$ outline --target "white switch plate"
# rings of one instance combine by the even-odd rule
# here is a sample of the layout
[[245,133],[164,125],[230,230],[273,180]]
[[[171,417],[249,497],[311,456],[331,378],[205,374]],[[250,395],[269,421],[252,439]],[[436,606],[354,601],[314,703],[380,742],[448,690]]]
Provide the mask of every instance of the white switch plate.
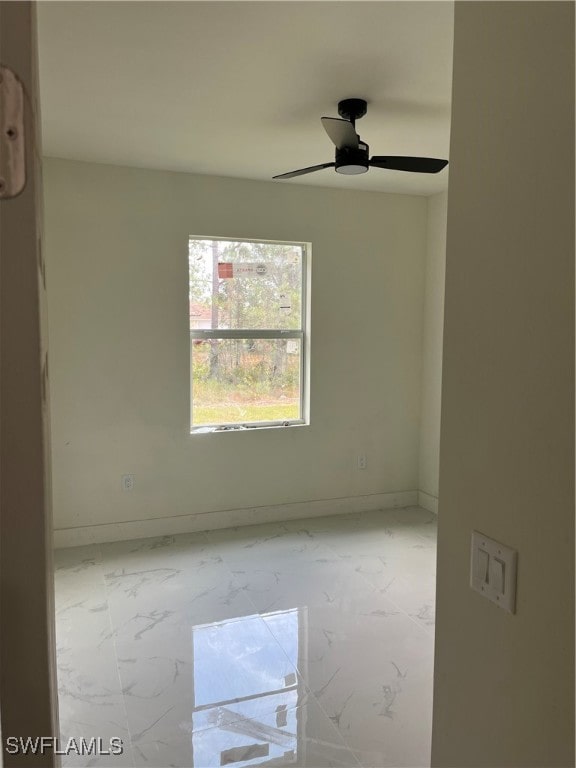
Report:
[[515,613],[517,568],[517,551],[494,540],[477,531],[473,531],[471,542],[471,556],[470,587],[510,613]]

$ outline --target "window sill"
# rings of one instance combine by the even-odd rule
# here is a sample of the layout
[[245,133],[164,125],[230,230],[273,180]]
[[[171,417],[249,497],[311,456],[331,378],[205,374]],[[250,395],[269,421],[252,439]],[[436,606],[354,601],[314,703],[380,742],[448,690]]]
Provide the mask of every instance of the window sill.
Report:
[[309,422],[295,422],[284,424],[265,424],[243,425],[205,426],[207,427],[195,427],[190,430],[190,435],[220,434],[239,433],[246,433],[254,431],[268,430],[287,429],[298,427],[304,427],[309,426]]

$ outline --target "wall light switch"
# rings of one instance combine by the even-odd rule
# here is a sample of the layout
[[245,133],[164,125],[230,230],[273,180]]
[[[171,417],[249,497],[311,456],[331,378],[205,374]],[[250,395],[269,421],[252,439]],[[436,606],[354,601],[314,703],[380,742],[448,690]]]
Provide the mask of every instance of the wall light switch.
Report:
[[485,584],[489,582],[489,561],[490,559],[488,554],[484,549],[479,549],[477,557],[477,575],[481,582]]
[[471,554],[470,586],[475,590],[510,613],[515,613],[517,551],[490,538],[477,531],[472,531]]
[[502,595],[505,593],[505,563],[495,556],[490,558],[490,565],[489,584],[496,592]]

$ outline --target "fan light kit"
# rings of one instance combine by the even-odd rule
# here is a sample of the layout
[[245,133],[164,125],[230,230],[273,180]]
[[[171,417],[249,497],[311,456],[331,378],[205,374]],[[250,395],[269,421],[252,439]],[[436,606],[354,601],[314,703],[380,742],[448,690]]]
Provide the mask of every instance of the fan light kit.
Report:
[[328,135],[336,147],[335,162],[330,162],[304,168],[275,176],[274,179],[289,179],[331,167],[335,168],[336,172],[346,175],[358,175],[366,172],[372,167],[394,170],[423,173],[438,173],[448,164],[447,160],[432,158],[397,156],[374,156],[369,159],[369,146],[357,135],[355,127],[356,120],[364,116],[367,111],[367,103],[364,99],[350,98],[338,102],[338,112],[341,118],[321,117],[322,124]]

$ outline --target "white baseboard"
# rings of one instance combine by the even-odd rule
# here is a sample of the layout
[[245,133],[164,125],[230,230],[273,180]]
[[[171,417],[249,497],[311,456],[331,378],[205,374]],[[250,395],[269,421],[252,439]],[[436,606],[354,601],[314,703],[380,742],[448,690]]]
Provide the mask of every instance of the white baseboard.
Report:
[[417,494],[418,498],[418,506],[419,506],[435,514],[438,514],[438,498],[423,491],[419,490]]
[[413,506],[418,503],[418,491],[402,491],[397,492],[284,504],[251,508],[226,510],[197,514],[67,528],[55,529],[53,533],[54,547],[59,548],[116,541],[219,529],[224,528],[349,513]]

